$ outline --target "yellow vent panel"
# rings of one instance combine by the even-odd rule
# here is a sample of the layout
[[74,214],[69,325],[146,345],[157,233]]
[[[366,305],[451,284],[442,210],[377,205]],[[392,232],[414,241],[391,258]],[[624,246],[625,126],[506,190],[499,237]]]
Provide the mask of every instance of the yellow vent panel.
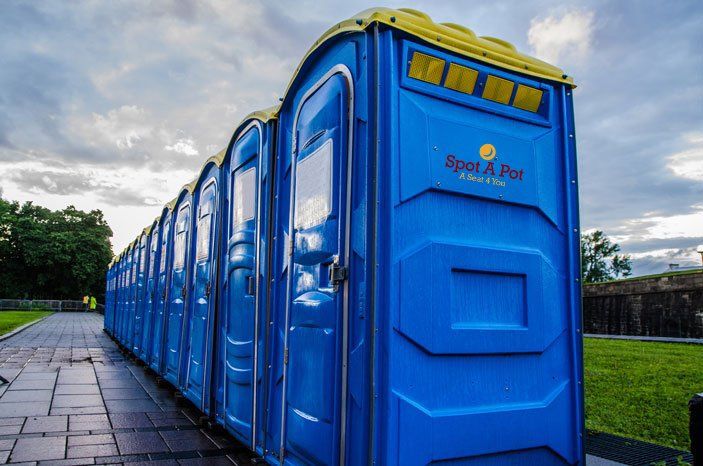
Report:
[[408,76],[412,78],[427,82],[434,84],[439,84],[442,78],[445,62],[444,60],[418,52],[414,52],[410,65]]
[[444,86],[457,91],[469,94],[473,93],[478,75],[477,71],[454,63],[450,63],[448,72],[445,81]]
[[483,98],[504,104],[509,102],[515,83],[511,81],[494,76],[489,75],[485,84],[485,88],[482,95]]
[[543,92],[544,91],[520,84],[517,89],[515,98],[512,106],[532,112],[537,112],[542,98]]

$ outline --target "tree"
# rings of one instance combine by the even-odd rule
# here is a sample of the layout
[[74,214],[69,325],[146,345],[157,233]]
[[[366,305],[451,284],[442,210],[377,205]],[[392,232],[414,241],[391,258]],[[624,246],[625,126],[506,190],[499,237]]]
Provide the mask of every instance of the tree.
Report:
[[620,247],[617,243],[613,243],[602,231],[596,230],[581,236],[581,256],[582,278],[584,283],[589,283],[602,282],[631,275],[631,256],[618,254]]
[[0,198],[0,297],[10,298],[57,299],[79,299],[88,292],[103,300],[107,266],[112,257],[110,239],[112,232],[99,209],[84,213],[72,206],[59,211],[52,211],[29,202],[21,205],[17,202],[9,202]]

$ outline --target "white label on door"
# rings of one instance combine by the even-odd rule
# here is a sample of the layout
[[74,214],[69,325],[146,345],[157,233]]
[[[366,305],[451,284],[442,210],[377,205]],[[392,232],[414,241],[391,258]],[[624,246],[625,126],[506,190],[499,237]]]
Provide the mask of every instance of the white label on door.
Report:
[[209,255],[210,243],[211,215],[209,212],[207,214],[199,219],[197,230],[198,240],[197,238],[196,260],[201,261],[207,259]]
[[295,228],[299,230],[310,228],[323,222],[331,212],[332,202],[332,161],[333,143],[332,139],[328,139],[325,143],[311,154],[297,163],[296,172],[295,199]]
[[254,218],[255,214],[255,200],[256,172],[255,168],[251,168],[239,175],[235,175],[234,190],[234,225],[238,225],[243,222]]

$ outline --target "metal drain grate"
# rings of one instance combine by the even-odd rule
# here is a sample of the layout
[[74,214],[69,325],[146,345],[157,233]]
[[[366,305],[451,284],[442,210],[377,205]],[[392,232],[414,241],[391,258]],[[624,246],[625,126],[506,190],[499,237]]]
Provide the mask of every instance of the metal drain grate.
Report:
[[684,451],[605,433],[588,431],[586,441],[586,452],[591,455],[632,466],[650,466],[658,462],[664,461],[667,466],[679,466],[678,457],[692,464],[693,458],[691,453]]

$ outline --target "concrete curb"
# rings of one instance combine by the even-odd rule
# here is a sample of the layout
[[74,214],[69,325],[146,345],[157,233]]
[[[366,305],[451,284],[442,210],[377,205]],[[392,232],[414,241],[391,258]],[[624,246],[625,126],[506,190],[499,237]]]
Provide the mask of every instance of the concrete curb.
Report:
[[0,336],[0,342],[10,338],[18,334],[24,330],[32,326],[41,322],[49,317],[54,314],[51,314],[44,317],[21,326],[10,332],[6,334]]

